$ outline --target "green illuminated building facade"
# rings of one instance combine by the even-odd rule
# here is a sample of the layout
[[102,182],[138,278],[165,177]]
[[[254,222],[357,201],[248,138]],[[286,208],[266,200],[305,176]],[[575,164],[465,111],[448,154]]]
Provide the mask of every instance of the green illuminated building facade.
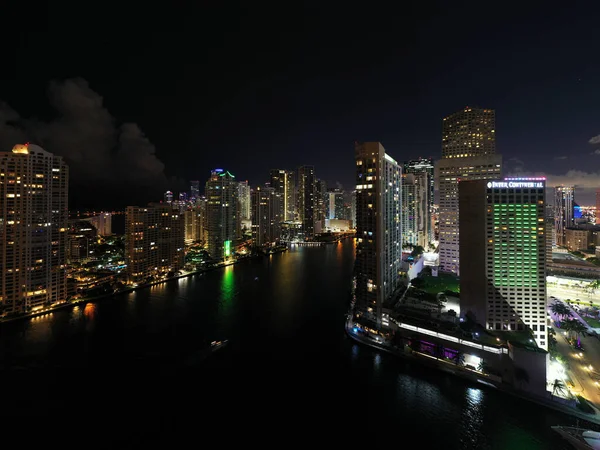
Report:
[[547,349],[546,298],[546,257],[545,178],[506,178],[500,181],[481,180],[460,182],[459,187],[461,278],[461,316],[469,316],[490,330],[505,331],[520,331],[529,330],[539,347]]

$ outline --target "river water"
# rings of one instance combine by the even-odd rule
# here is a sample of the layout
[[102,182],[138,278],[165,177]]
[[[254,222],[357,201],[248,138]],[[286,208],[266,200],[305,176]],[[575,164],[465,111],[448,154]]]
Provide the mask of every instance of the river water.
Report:
[[[243,414],[249,424],[266,414],[296,423],[316,417],[374,425],[379,420],[395,423],[393,433],[407,433],[420,443],[408,448],[483,449],[570,449],[549,427],[556,424],[573,425],[576,421],[564,415],[500,393],[354,343],[343,333],[354,257],[354,243],[350,240],[337,244],[318,247],[296,247],[287,252],[151,287],[42,317],[0,325],[0,352],[3,413],[24,414],[59,411],[67,407],[90,412],[101,409],[174,415],[192,406],[200,414],[207,411]],[[199,363],[198,352],[211,340],[229,338],[229,345]]]

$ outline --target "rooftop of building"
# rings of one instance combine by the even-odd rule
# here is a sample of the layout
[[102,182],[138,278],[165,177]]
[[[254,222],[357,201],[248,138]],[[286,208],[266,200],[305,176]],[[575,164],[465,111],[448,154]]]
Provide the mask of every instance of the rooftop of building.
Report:
[[504,331],[488,330],[481,325],[471,321],[466,321],[454,323],[447,320],[443,320],[427,315],[427,311],[420,315],[418,311],[407,309],[396,311],[391,316],[402,323],[424,328],[446,334],[457,338],[492,347],[505,347],[509,343],[512,345],[538,352],[544,352],[546,351],[538,347],[530,332],[526,330],[520,331]]

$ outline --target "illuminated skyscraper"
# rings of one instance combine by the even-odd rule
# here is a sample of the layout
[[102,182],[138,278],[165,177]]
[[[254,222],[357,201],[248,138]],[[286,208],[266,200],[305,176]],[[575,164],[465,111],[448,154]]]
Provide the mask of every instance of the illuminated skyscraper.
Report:
[[200,182],[197,180],[190,182],[190,201],[195,202],[200,196]]
[[356,190],[353,190],[350,194],[350,200],[349,198],[350,206],[350,219],[352,223],[352,227],[356,229]]
[[303,225],[303,233],[306,240],[312,240],[314,236],[315,220],[315,209],[317,204],[316,199],[316,180],[314,170],[314,166],[302,166],[298,168],[298,209],[299,219]]
[[166,191],[164,195],[164,202],[167,203],[171,203],[173,200],[173,192],[171,191]]
[[166,276],[182,268],[184,263],[184,251],[185,225],[183,215],[169,205],[155,203],[144,207],[128,206],[126,210],[125,251],[128,279],[130,283],[143,283],[147,281]]
[[112,233],[112,213],[102,213],[98,215],[81,219],[90,222],[94,226],[97,231],[98,235],[103,236],[110,236]]
[[337,219],[350,220],[346,212],[344,207],[345,205],[344,201],[345,193],[340,188],[329,189],[326,198],[327,199],[326,206],[326,219]]
[[203,241],[204,229],[204,225],[203,208],[197,205],[183,212],[185,227],[185,240],[186,244]]
[[558,186],[554,188],[555,195],[554,200],[554,214],[556,238],[556,244],[559,246],[566,246],[565,233],[566,229],[574,226],[574,186]]
[[529,329],[539,347],[547,349],[546,260],[547,243],[546,235],[545,178],[506,178],[501,181],[463,181],[459,182],[460,200],[460,253],[466,256],[461,260],[460,299],[461,316],[467,316],[491,330],[506,331],[519,331]]
[[420,173],[414,173],[402,174],[402,230],[404,243],[421,246],[426,249],[430,241],[431,219],[429,199],[430,187],[430,178],[428,173],[422,172]]
[[495,137],[495,111],[491,109],[486,109],[467,107],[452,114],[443,119],[442,142],[442,158],[457,158],[478,157],[488,155],[492,155],[496,153]]
[[15,145],[11,152],[0,152],[0,315],[33,311],[55,303],[65,301],[67,296],[66,267],[68,219],[68,168],[61,157],[52,154],[35,145]]
[[281,234],[281,228],[283,208],[281,207],[283,196],[273,187],[259,187],[252,190],[251,196],[252,212],[252,237],[255,246],[260,247],[277,242],[280,238]]
[[440,194],[439,207],[439,240],[440,270],[460,274],[459,264],[458,189],[458,180],[497,179],[501,177],[502,161],[501,155],[495,154],[495,114],[493,110],[465,107],[465,108],[443,119],[442,159],[436,162],[435,172]]
[[251,220],[251,203],[250,196],[251,190],[247,180],[239,182],[238,188],[238,198],[240,209],[240,220]]
[[286,204],[285,209],[286,207],[285,221],[292,221],[296,220],[297,216],[297,196],[296,173],[293,171],[287,171],[286,174],[286,198],[285,200]]
[[401,168],[395,160],[387,154],[380,142],[355,143],[356,173],[356,248],[355,273],[356,321],[365,320],[378,328],[388,325],[382,314],[383,302],[391,296],[401,285],[401,268],[402,242],[401,217]]
[[[417,218],[420,224],[420,228],[424,229],[426,228],[428,234],[425,239],[426,243],[433,242],[435,239],[434,232],[433,217],[435,193],[435,189],[434,162],[432,158],[418,158],[418,159],[406,161],[403,166],[403,174],[414,174],[419,177],[424,178],[429,190],[426,194],[427,208],[425,212],[426,216]],[[427,247],[423,244],[418,244],[424,247]]]
[[97,230],[89,221],[81,220],[74,220],[69,222],[67,257],[68,264],[77,263],[83,263],[88,261],[91,255],[89,251],[93,248],[92,245],[97,239]]
[[318,179],[315,184],[315,233],[321,233],[325,228],[325,223],[328,197],[327,186],[326,182],[324,180]]
[[270,187],[274,188],[276,192],[280,195],[281,203],[280,207],[281,211],[280,217],[282,218],[282,222],[288,220],[293,220],[295,217],[296,205],[295,182],[295,177],[293,172],[282,169],[273,169],[270,173]]
[[595,222],[596,224],[600,224],[600,189],[596,191],[596,201],[595,218]]
[[230,257],[232,252],[234,243],[238,236],[240,225],[238,218],[238,207],[239,183],[235,181],[235,177],[229,172],[222,169],[216,169],[212,171],[210,179],[206,182],[205,193],[207,198],[206,213],[207,219],[206,224],[209,255],[216,260],[222,260]]

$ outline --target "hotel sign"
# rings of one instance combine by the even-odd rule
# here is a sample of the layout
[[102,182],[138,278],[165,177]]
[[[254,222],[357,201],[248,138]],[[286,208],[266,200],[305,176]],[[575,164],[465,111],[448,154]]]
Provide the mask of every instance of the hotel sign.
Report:
[[544,188],[544,183],[540,181],[497,181],[499,182],[493,181],[495,182],[488,182],[487,185],[488,188]]

